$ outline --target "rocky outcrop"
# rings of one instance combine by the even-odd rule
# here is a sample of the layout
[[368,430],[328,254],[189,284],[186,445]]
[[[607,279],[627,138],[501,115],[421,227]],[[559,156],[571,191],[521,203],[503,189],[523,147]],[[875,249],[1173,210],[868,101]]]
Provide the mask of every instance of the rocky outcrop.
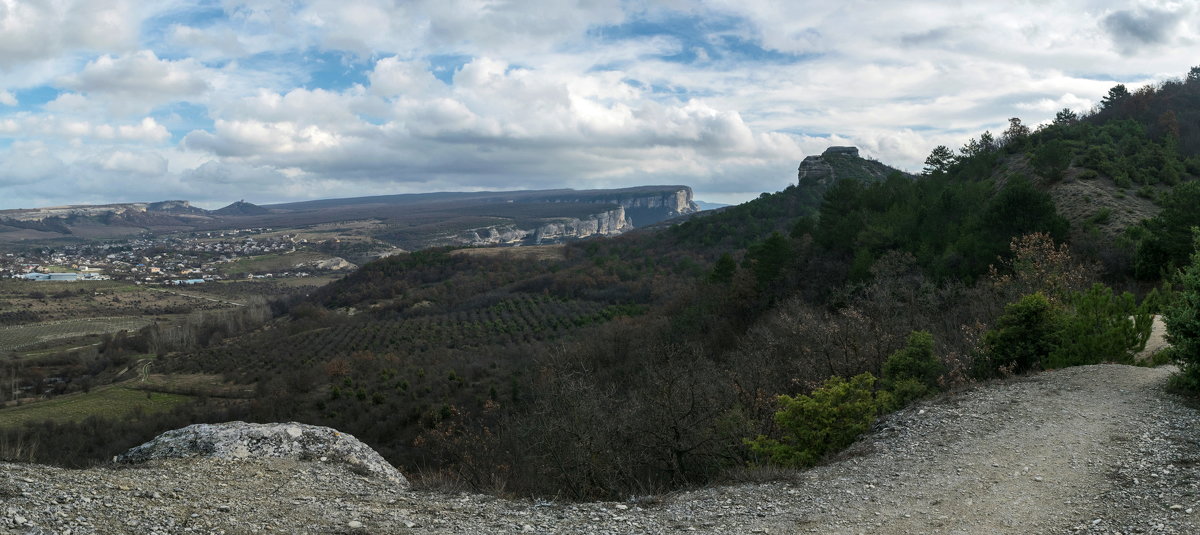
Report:
[[598,213],[585,218],[561,218],[543,221],[529,228],[521,228],[515,224],[499,225],[473,229],[439,240],[447,244],[478,246],[505,245],[536,245],[597,236],[611,236],[620,234],[632,228],[632,224],[626,216],[624,207],[618,207],[614,209]]
[[352,436],[331,428],[298,423],[256,424],[241,422],[231,422],[219,424],[197,424],[167,432],[116,457],[114,461],[120,463],[139,463],[161,459],[202,457],[226,460],[287,459],[341,463],[347,465],[355,472],[380,478],[404,487],[409,485],[407,479],[376,452]]
[[822,155],[806,156],[802,161],[798,169],[798,183],[803,186],[826,186],[834,181],[835,173],[830,163],[826,161]]

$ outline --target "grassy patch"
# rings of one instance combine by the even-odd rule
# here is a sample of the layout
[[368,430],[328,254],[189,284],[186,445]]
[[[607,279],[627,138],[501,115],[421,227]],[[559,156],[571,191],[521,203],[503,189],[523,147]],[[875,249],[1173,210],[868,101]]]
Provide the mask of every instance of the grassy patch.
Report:
[[0,427],[11,427],[33,422],[49,420],[57,422],[75,422],[94,416],[122,418],[139,410],[149,413],[163,412],[188,401],[193,398],[184,395],[145,391],[124,387],[109,387],[86,393],[67,395],[44,401],[29,403],[24,405],[0,409]]

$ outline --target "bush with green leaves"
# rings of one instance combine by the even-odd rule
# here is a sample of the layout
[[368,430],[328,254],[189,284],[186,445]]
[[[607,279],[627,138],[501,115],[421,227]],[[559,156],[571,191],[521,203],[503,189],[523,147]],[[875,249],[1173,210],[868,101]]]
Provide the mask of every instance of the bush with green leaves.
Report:
[[915,400],[940,390],[939,379],[946,371],[945,365],[935,356],[933,349],[934,343],[932,334],[926,331],[914,331],[909,335],[906,346],[889,356],[883,365],[881,375],[881,387],[891,393],[896,407],[901,407]]
[[1177,273],[1173,302],[1166,306],[1163,318],[1167,331],[1166,340],[1171,343],[1171,356],[1181,370],[1172,379],[1172,384],[1177,387],[1194,392],[1200,392],[1200,231],[1194,228],[1193,233],[1197,235],[1193,242],[1195,248],[1191,254],[1189,264]]
[[1021,373],[1041,367],[1044,360],[1057,346],[1061,322],[1061,312],[1042,292],[1035,292],[1007,305],[1004,312],[998,319],[994,328],[985,333],[983,340],[983,353],[975,374],[981,376],[992,376],[1002,369],[1009,370],[1014,373]]
[[1135,297],[1127,292],[1117,295],[1107,286],[1096,282],[1088,291],[1075,293],[1071,298],[1072,310],[1062,315],[1057,347],[1047,355],[1042,367],[1057,368],[1106,362],[1132,363],[1134,354],[1144,348],[1152,326],[1152,317],[1147,306],[1139,307]]
[[805,467],[814,465],[827,453],[845,448],[869,429],[883,409],[893,404],[887,392],[876,392],[874,388],[876,379],[871,373],[864,373],[853,377],[849,381],[837,376],[832,377],[809,395],[788,396],[783,394],[777,398],[780,408],[773,416],[781,435],[779,440],[762,435],[745,441],[753,452],[768,458],[774,464],[792,467]]

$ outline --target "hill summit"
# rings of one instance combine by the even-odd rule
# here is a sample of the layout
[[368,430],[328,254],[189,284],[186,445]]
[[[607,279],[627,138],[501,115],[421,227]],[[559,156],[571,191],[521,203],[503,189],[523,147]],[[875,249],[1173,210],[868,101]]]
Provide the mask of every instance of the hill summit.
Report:
[[240,200],[224,207],[216,210],[211,213],[224,216],[240,216],[261,215],[269,213],[269,210],[260,206]]

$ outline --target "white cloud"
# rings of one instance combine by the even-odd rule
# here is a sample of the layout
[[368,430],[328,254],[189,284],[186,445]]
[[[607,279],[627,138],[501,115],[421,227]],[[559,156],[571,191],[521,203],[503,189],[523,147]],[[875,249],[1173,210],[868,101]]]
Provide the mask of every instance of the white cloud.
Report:
[[[536,187],[600,187],[672,182],[692,184],[701,198],[749,197],[790,184],[798,160],[831,144],[855,144],[884,162],[915,171],[934,144],[956,146],[986,129],[1001,130],[1011,116],[1036,125],[1064,107],[1085,111],[1117,81],[1134,86],[1187,72],[1199,35],[1196,1],[1126,3],[1107,0],[965,4],[939,0],[900,3],[725,0],[658,2],[392,0],[222,0],[223,16],[192,17],[198,6],[184,0],[148,3],[119,0],[31,2],[0,0],[0,136],[14,141],[0,158],[20,168],[6,173],[72,184],[38,197],[99,196],[138,184],[154,184],[139,194],[175,197],[274,200],[320,196],[456,189]],[[675,54],[694,54],[695,63],[664,59]]]
[[180,24],[169,27],[168,38],[171,44],[187,52],[193,57],[205,60],[215,60],[245,56],[248,52],[242,41],[242,37],[229,26],[203,29]]
[[53,141],[67,142],[93,141],[103,143],[119,143],[160,144],[170,138],[170,133],[153,118],[147,117],[133,123],[96,123],[83,119],[54,115],[38,115],[23,113],[0,122],[0,137],[19,137],[29,141],[34,139],[45,146],[53,146]]
[[0,167],[0,183],[10,187],[54,178],[60,175],[66,167],[64,163],[51,153],[44,144],[37,142],[14,142],[11,146],[0,152],[0,160],[6,163]]
[[379,59],[369,76],[369,83],[371,92],[383,97],[393,97],[403,95],[410,97],[424,96],[445,91],[444,83],[434,77],[427,62],[419,61],[406,61],[394,56]]

